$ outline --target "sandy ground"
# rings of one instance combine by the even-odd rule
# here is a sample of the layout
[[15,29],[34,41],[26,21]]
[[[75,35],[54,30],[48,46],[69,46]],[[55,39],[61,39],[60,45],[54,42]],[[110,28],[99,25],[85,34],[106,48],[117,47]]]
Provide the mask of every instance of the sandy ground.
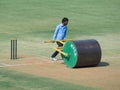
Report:
[[75,83],[83,85],[92,87],[99,88],[103,90],[120,90],[120,72],[119,68],[115,68],[111,67],[110,66],[107,62],[101,62],[99,66],[95,67],[77,68],[73,69],[66,67],[66,66],[62,60],[54,61],[56,62],[50,61],[50,60],[46,58],[42,59],[39,57],[27,56],[23,56],[23,58],[13,61],[12,60],[8,62],[0,63],[0,66],[3,67],[7,68],[21,72],[27,73],[29,74],[33,74],[39,76],[46,77],[59,80]]

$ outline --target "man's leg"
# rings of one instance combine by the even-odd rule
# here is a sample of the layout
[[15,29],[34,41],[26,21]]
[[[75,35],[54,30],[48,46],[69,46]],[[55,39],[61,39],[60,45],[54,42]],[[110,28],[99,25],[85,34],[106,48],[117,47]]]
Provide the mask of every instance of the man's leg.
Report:
[[[62,47],[64,45],[62,43],[58,42],[57,41],[58,47]],[[61,56],[62,57],[63,57],[62,53]],[[62,51],[63,51],[63,50],[62,49]]]
[[51,57],[54,58],[57,56],[59,52],[57,51],[55,51],[52,55]]
[[[60,52],[56,51],[52,54],[51,58],[55,58],[58,54]],[[64,45],[59,42],[57,42],[58,47],[60,47]]]

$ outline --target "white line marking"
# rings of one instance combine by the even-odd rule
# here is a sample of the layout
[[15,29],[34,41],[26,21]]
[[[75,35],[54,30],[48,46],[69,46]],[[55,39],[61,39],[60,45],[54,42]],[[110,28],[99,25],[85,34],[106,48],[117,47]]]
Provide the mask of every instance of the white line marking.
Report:
[[4,63],[0,63],[0,67],[10,67],[21,66],[34,65],[41,65],[47,63],[53,63],[53,61],[43,61],[45,62],[41,62],[37,63],[36,61],[36,63],[32,62],[34,63],[30,62],[32,63],[22,64],[10,64]]
[[34,63],[22,64],[18,64],[12,65],[4,63],[0,63],[0,67],[9,67],[22,66],[31,65],[35,65],[39,64],[39,65],[44,63]]

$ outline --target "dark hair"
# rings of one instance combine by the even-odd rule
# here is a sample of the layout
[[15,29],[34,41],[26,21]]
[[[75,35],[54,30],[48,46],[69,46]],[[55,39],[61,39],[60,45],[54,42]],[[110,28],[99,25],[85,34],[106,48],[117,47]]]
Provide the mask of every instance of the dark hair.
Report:
[[69,19],[65,17],[62,19],[62,23],[68,21],[69,21]]

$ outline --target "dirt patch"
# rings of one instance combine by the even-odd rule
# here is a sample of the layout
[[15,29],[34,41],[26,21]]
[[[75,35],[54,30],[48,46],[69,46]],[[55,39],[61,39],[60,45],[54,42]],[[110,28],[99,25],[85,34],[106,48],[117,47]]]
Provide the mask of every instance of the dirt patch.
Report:
[[[66,67],[67,66],[63,64],[65,63],[61,60],[54,62],[47,59],[42,59],[39,57],[24,56],[24,58],[18,60],[13,62],[12,61],[8,63],[11,65],[19,64],[19,66],[11,66],[10,69],[15,70],[26,73],[31,74],[37,75],[39,76],[51,78],[64,81],[75,83],[87,86],[95,87],[96,88],[100,88],[106,90],[120,90],[120,72],[119,68],[115,68],[111,67],[108,65],[104,63],[97,67],[79,68],[73,69]],[[26,65],[21,65],[24,64]]]

